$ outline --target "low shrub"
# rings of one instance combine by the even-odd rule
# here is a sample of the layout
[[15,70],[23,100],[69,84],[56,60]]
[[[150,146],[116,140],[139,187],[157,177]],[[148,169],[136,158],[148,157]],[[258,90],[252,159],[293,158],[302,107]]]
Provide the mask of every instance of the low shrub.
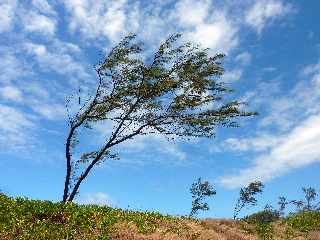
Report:
[[254,224],[259,223],[263,224],[264,223],[270,223],[276,221],[280,219],[280,213],[276,210],[264,209],[266,210],[263,210],[245,217],[245,218],[242,219],[246,221],[246,222]]
[[302,232],[316,231],[320,231],[320,211],[301,211],[301,212],[289,215],[286,219],[286,223],[293,228]]

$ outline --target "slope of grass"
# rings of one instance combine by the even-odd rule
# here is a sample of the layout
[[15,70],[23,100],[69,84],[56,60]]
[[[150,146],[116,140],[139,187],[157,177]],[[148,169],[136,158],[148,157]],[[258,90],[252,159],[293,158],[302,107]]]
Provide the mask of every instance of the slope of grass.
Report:
[[[255,223],[246,223],[245,221],[221,220],[197,220],[165,215],[160,214],[156,212],[143,212],[90,205],[84,206],[71,203],[72,204],[53,203],[49,201],[30,200],[25,198],[12,198],[0,193],[0,240],[19,240],[62,239],[69,240],[73,239],[104,240],[108,239],[135,240],[141,239],[158,240],[162,239],[167,240],[173,240],[177,239],[188,240],[202,239],[203,240],[244,240],[267,239],[320,239],[320,238],[309,238],[304,232],[315,234],[319,227],[320,222],[305,226],[303,220],[297,216],[291,216],[285,221],[279,221],[266,226],[267,228],[260,230]],[[260,234],[264,231],[268,232],[270,226],[274,234],[271,238],[267,238],[268,235]],[[318,219],[318,215],[311,215],[307,219]]]

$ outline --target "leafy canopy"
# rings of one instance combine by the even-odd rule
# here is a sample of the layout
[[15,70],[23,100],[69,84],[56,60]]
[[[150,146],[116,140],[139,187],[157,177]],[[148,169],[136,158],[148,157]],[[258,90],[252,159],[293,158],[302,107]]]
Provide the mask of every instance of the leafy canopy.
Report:
[[[192,137],[214,137],[215,128],[219,126],[230,127],[237,127],[237,118],[254,115],[255,113],[241,110],[241,102],[228,100],[228,94],[233,91],[218,79],[225,72],[221,65],[224,54],[209,56],[208,49],[203,49],[196,45],[189,43],[178,44],[179,34],[174,34],[162,43],[150,61],[145,61],[143,57],[142,43],[135,40],[135,35],[126,36],[96,67],[99,81],[95,94],[85,103],[74,117],[70,117],[70,130],[66,146],[67,167],[70,173],[66,178],[71,176],[71,150],[76,146],[78,128],[83,127],[91,128],[97,122],[108,120],[113,122],[113,131],[103,146],[97,150],[83,154],[76,164],[83,163],[89,164],[87,169],[80,176],[78,182],[83,180],[94,165],[106,158],[117,158],[117,154],[111,154],[110,149],[113,146],[139,135],[143,135],[155,133],[165,135],[168,139],[176,137],[188,139]],[[65,201],[70,183],[66,179],[64,197]],[[80,183],[76,183],[75,188],[79,187]],[[69,199],[73,199],[74,193]]]

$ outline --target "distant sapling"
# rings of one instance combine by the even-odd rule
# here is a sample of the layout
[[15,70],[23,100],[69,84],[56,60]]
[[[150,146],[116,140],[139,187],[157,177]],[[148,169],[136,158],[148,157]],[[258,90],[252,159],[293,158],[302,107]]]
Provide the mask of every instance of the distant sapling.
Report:
[[286,197],[282,196],[280,198],[279,196],[278,206],[279,204],[279,209],[278,211],[280,216],[284,216],[286,207],[290,202],[287,201]]
[[236,219],[241,210],[246,206],[251,205],[251,206],[255,206],[257,202],[256,198],[254,196],[259,193],[262,193],[262,190],[264,186],[261,181],[257,181],[250,183],[248,186],[240,189],[240,196],[235,207],[234,212],[233,218]]
[[305,201],[303,200],[292,200],[291,203],[296,206],[297,211],[312,211],[319,210],[320,208],[320,203],[314,203],[318,194],[317,193],[315,189],[311,187],[305,188],[307,187],[303,187],[302,189],[304,193]]
[[203,202],[206,197],[209,197],[216,194],[216,191],[214,190],[212,185],[207,181],[202,182],[200,177],[197,181],[198,182],[193,183],[190,189],[191,194],[193,199],[192,204],[191,213],[190,211],[189,217],[193,217],[197,214],[199,210],[209,210],[209,206],[207,202]]

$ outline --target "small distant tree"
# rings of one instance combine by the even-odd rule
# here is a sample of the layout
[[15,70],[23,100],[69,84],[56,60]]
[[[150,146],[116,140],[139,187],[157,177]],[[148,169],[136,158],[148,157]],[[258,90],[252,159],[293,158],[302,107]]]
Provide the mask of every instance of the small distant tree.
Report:
[[[74,116],[69,116],[69,130],[65,144],[66,170],[63,197],[63,202],[73,201],[75,196],[78,192],[80,186],[94,167],[105,160],[118,158],[118,153],[113,149],[126,141],[142,135],[157,134],[165,136],[170,140],[175,137],[187,139],[194,137],[213,137],[217,127],[237,127],[238,118],[255,115],[255,113],[244,111],[241,102],[231,99],[229,94],[233,91],[218,79],[224,72],[221,62],[224,57],[223,53],[209,56],[208,50],[191,43],[177,44],[180,34],[174,34],[162,43],[152,57],[146,59],[142,53],[142,43],[135,40],[135,35],[130,35],[126,37],[116,46],[110,52],[95,68],[98,78],[98,82],[94,92],[83,104]],[[106,128],[110,127],[112,132],[99,147],[85,151],[79,149],[80,135],[83,128],[91,129],[96,123],[108,121]],[[75,147],[80,158],[74,158]]]
[[316,200],[317,194],[315,189],[311,187],[305,188],[304,186],[302,189],[305,195],[305,201],[306,199],[305,206],[305,210],[312,211],[310,210],[315,210],[317,207],[317,205],[314,205],[314,201]]
[[200,177],[197,181],[198,182],[193,183],[190,189],[191,194],[193,199],[192,204],[191,213],[190,211],[189,217],[193,217],[197,214],[199,210],[203,210],[204,211],[209,210],[209,206],[208,203],[204,202],[204,199],[211,196],[216,194],[216,191],[214,190],[212,185],[207,181],[202,182]]
[[320,203],[315,203],[317,195],[317,193],[315,189],[311,187],[303,187],[302,190],[304,192],[304,196],[305,200],[292,200],[291,203],[296,206],[297,211],[309,211],[320,210]]
[[240,189],[240,196],[238,200],[237,201],[234,211],[233,218],[236,219],[241,210],[245,207],[251,205],[251,206],[255,206],[257,202],[255,195],[259,193],[262,193],[262,190],[264,186],[261,181],[257,181],[250,183],[248,186]]
[[278,201],[279,209],[278,211],[280,216],[284,216],[285,212],[285,210],[287,206],[287,205],[291,202],[287,201],[286,197],[282,196],[280,196]]

